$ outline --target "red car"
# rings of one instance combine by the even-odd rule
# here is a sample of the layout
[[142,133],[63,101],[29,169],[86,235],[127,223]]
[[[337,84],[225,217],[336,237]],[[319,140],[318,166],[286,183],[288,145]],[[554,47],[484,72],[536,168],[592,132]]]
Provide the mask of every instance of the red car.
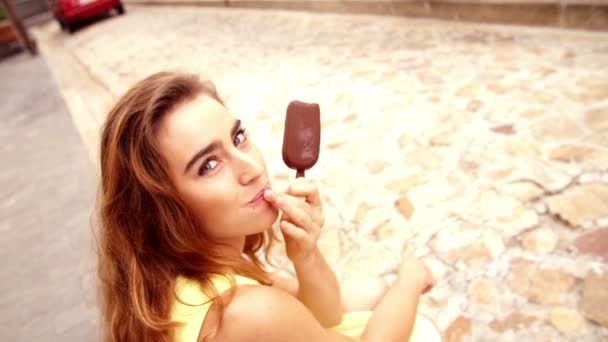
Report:
[[58,21],[62,29],[66,29],[70,32],[73,32],[77,23],[83,20],[103,14],[115,8],[119,14],[124,14],[124,8],[121,0],[51,0],[51,6],[55,17]]

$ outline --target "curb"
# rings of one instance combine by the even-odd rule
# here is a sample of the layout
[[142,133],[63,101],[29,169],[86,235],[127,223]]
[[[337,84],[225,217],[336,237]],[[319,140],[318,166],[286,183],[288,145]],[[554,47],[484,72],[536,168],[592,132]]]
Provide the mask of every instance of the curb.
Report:
[[334,0],[320,1],[305,0],[301,1],[289,1],[281,0],[263,1],[253,0],[249,1],[237,0],[125,0],[127,4],[159,6],[190,6],[287,10],[333,13],[382,15],[425,18],[483,23],[533,26],[544,26],[560,28],[608,31],[608,0],[589,0],[573,3],[537,0],[533,2],[523,2],[526,0],[489,0],[482,3],[481,0],[415,1],[400,0],[374,1],[370,0],[352,1],[338,1]]

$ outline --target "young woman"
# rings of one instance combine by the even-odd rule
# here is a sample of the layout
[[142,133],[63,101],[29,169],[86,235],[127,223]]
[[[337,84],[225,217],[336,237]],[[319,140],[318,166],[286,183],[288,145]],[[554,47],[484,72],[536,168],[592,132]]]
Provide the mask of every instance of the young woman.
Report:
[[[397,280],[379,301],[373,312],[344,313],[338,281],[316,246],[324,221],[319,193],[314,182],[297,178],[284,194],[272,189],[263,158],[240,121],[227,110],[212,84],[186,74],[162,72],[151,76],[138,83],[122,97],[108,115],[101,136],[101,166],[99,246],[99,266],[104,340],[110,341],[319,341],[408,341],[413,330],[419,296],[435,282],[424,264],[413,258],[403,261]],[[274,241],[271,227],[278,218],[287,253],[296,271],[297,279],[283,278],[267,272],[258,254],[265,252]]]

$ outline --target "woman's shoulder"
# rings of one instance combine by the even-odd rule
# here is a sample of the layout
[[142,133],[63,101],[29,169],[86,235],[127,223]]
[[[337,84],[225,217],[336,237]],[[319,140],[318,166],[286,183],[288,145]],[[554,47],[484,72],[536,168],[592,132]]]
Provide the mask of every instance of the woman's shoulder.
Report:
[[295,298],[284,291],[268,286],[237,286],[231,299],[222,314],[221,320],[225,322],[238,322],[238,324],[221,324],[214,341],[305,341],[326,341],[327,332],[304,305]]
[[214,292],[220,296],[233,287],[236,289],[242,286],[260,286],[260,283],[255,280],[237,275],[211,275],[208,279],[215,289],[213,292],[209,289],[209,282],[202,282],[199,280],[182,276],[178,276],[176,279],[173,292],[174,300],[171,311],[171,320],[183,324],[176,331],[176,341],[196,341],[200,328],[213,306]]
[[[174,288],[174,293],[178,302],[183,302],[188,305],[203,305],[213,299],[208,295],[209,291],[205,291],[203,284],[198,280],[182,276],[177,276]],[[238,275],[225,274],[227,275],[212,274],[209,279],[214,286],[217,293],[220,294],[228,290],[233,286],[250,285],[260,285],[260,283],[253,279]]]

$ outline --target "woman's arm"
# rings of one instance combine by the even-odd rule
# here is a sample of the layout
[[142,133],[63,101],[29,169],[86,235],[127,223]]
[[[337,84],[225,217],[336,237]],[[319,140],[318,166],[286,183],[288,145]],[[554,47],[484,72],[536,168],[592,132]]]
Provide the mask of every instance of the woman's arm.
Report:
[[297,298],[309,309],[324,327],[330,327],[338,324],[341,322],[344,311],[341,299],[339,284],[334,272],[327,263],[320,251],[316,249],[309,259],[300,262],[294,265],[298,280]]
[[321,199],[316,185],[309,180],[298,178],[290,186],[285,194],[275,193],[268,189],[264,195],[266,201],[281,211],[280,226],[285,242],[287,256],[293,263],[298,280],[297,298],[312,312],[322,325],[327,327],[339,324],[342,320],[343,310],[338,283],[336,277],[316,245],[324,223]]
[[364,332],[362,336],[364,340],[377,341],[408,341],[412,332],[415,320],[420,294],[420,289],[411,283],[403,282],[392,286],[379,303],[367,324]]
[[368,341],[408,341],[412,333],[415,322],[418,303],[421,294],[428,292],[433,285],[435,281],[431,272],[425,264],[418,260],[412,257],[406,257],[400,268],[398,278],[376,307],[374,312],[367,324],[361,339]]
[[296,272],[298,279],[283,277],[276,274],[271,274],[271,278],[273,282],[273,286],[286,292],[299,299],[314,315],[322,324],[325,328],[340,324],[344,311],[338,282],[334,273],[328,265],[320,251],[316,251],[313,259],[295,266]]
[[297,297],[299,287],[298,280],[293,278],[289,277],[282,276],[277,273],[270,273],[270,277],[272,281],[272,286],[285,292],[293,296],[293,297]]

